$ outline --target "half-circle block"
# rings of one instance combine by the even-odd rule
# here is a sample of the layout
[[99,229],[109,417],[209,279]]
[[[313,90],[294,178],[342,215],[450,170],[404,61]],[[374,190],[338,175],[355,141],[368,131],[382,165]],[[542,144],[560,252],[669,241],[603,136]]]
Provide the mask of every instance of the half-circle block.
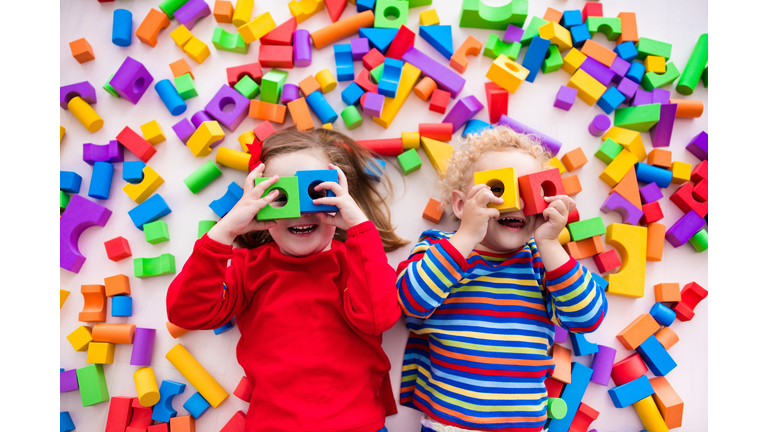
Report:
[[68,105],[70,101],[76,97],[79,97],[90,105],[95,104],[97,100],[95,89],[87,80],[82,82],[60,87],[60,105],[62,109],[68,110]]
[[640,221],[644,214],[643,210],[636,207],[628,200],[618,193],[611,193],[603,204],[600,211],[607,214],[612,211],[618,212],[622,218],[622,223],[632,225],[637,225]]
[[158,187],[164,183],[164,179],[157,174],[150,166],[145,166],[142,171],[143,174],[143,178],[141,182],[137,184],[133,184],[129,183],[124,186],[123,190],[132,200],[138,204],[140,204],[148,198],[156,191]]
[[111,140],[107,145],[99,145],[88,143],[83,144],[83,160],[90,165],[92,165],[98,161],[111,162],[109,163],[124,162],[124,147],[119,144],[117,140]]
[[107,299],[104,285],[82,285],[81,290],[84,300],[84,304],[82,312],[81,311],[77,319],[82,322],[105,322],[107,315]]
[[152,47],[156,46],[157,42],[157,36],[161,30],[170,26],[170,21],[167,15],[161,12],[156,9],[152,8],[136,30],[135,34],[140,41]]
[[112,213],[109,209],[80,196],[81,195],[73,195],[64,213],[60,219],[60,267],[67,270],[75,273],[79,272],[86,258],[80,252],[78,246],[78,239],[84,230],[92,226],[105,226]]
[[528,2],[516,1],[510,1],[506,4],[497,6],[486,5],[483,0],[465,0],[462,4],[459,26],[467,28],[475,28],[497,30],[504,31],[510,23],[522,28],[528,15]]
[[[521,197],[524,204],[523,210],[526,216],[531,215],[540,214],[548,207],[548,203],[544,199],[545,196],[565,195],[565,191],[562,182],[559,171],[556,167],[551,169],[519,177],[518,181]],[[542,196],[540,192],[543,188],[544,196]]]
[[170,422],[171,418],[176,417],[177,411],[173,409],[172,403],[175,396],[183,393],[186,386],[185,384],[169,380],[163,380],[159,388],[160,394],[160,401],[156,404],[154,406],[152,414],[152,420],[160,422]]
[[614,247],[619,253],[622,264],[618,272],[614,274],[609,274],[606,278],[609,284],[606,293],[635,298],[643,297],[644,293],[645,271],[647,240],[647,228],[616,223],[608,225],[606,232],[606,243]]

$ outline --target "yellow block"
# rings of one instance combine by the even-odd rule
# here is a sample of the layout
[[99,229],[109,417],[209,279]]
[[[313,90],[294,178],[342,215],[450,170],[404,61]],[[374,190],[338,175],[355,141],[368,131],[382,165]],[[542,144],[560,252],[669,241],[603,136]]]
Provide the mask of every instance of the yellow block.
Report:
[[424,151],[435,169],[441,178],[444,176],[453,151],[453,146],[446,143],[425,137],[421,137],[421,143]]
[[91,333],[91,328],[86,326],[80,326],[67,336],[67,339],[76,351],[81,352],[88,350],[88,346],[93,340]]
[[156,120],[153,120],[145,124],[141,125],[141,128],[144,139],[153,145],[157,144],[166,140],[162,128]]
[[187,141],[187,146],[196,157],[203,157],[209,155],[212,151],[211,144],[219,140],[224,138],[224,132],[216,120],[203,122],[200,126]]
[[70,292],[66,290],[60,289],[60,310],[63,306],[63,305],[68,297],[70,293]]
[[219,146],[216,155],[216,163],[228,167],[243,171],[247,173],[248,171],[248,165],[250,158],[250,154]]
[[128,183],[123,187],[123,191],[134,201],[138,204],[140,204],[148,198],[156,191],[158,187],[164,183],[164,179],[157,174],[148,164],[142,171],[143,173],[143,180],[137,184]]
[[102,364],[112,364],[114,359],[115,345],[114,343],[98,342],[90,342],[88,346],[88,351],[86,361],[87,363]]
[[240,135],[238,138],[238,142],[240,143],[242,148],[245,153],[250,153],[247,145],[252,145],[255,139],[256,139],[255,134],[252,130],[248,130]]
[[270,12],[265,12],[246,24],[239,26],[237,30],[247,45],[259,39],[268,33],[277,26],[271,16]]
[[153,370],[149,367],[141,367],[134,372],[134,380],[137,392],[138,399],[140,404],[145,407],[149,407],[155,405],[160,399],[160,394]]
[[60,126],[60,143],[63,139],[63,137],[65,133],[66,129],[62,126]]
[[652,72],[662,74],[666,72],[666,61],[664,57],[658,56],[654,56],[648,55],[644,60],[644,64],[646,68],[646,72]]
[[619,154],[606,168],[600,175],[599,178],[612,187],[616,186],[627,173],[638,161],[636,157],[626,149],[623,149]]
[[568,80],[567,86],[578,90],[577,96],[586,103],[591,106],[599,99],[606,90],[606,86],[602,84],[583,70],[579,69],[574,73],[569,81]]
[[553,44],[557,45],[560,52],[562,52],[572,47],[572,41],[570,31],[561,26],[557,23],[551,21],[539,28],[539,36],[544,39],[550,40]]
[[609,283],[605,293],[634,298],[644,297],[645,268],[646,263],[647,231],[646,227],[617,223],[611,223],[606,230],[606,243],[613,246],[619,253],[622,265],[617,273],[607,275],[606,279]]
[[177,344],[167,352],[166,358],[185,378],[211,405],[215,409],[228,398],[229,394],[203,367],[181,344]]
[[321,92],[324,94],[329,92],[333,90],[337,86],[337,82],[329,69],[323,69],[316,74],[315,78],[321,87]]
[[669,432],[669,429],[663,419],[653,399],[653,396],[648,396],[633,404],[634,407],[643,424],[644,428],[650,432]]
[[169,33],[171,37],[178,46],[182,48],[194,37],[190,31],[183,25],[179,25],[176,29]]
[[418,150],[420,147],[420,134],[417,132],[402,132],[401,136],[403,144],[403,151],[406,151],[412,148]]
[[323,9],[325,4],[323,0],[293,0],[288,3],[288,5],[291,15],[296,17],[297,23],[301,23]]
[[561,162],[557,156],[555,156],[549,160],[548,163],[551,167],[556,168],[559,170],[560,175],[564,174],[566,171],[566,169],[562,162]]
[[67,106],[72,113],[90,133],[97,132],[103,125],[104,121],[88,103],[79,96],[71,99]]
[[322,125],[322,128],[329,130],[333,130],[333,126],[332,123],[327,123]]
[[381,117],[373,117],[373,121],[381,125],[387,129],[408,97],[411,93],[421,73],[421,70],[406,62],[403,67],[395,99],[393,98],[385,97],[385,101],[383,107]]
[[579,69],[582,63],[586,60],[586,56],[577,49],[573,47],[566,55],[563,59],[563,64],[561,67],[563,70],[572,75]]
[[521,210],[520,198],[518,184],[518,177],[514,167],[505,168],[476,172],[474,174],[474,180],[475,184],[485,184],[492,187],[501,183],[505,191],[499,196],[505,201],[501,204],[497,204],[489,203],[486,207],[498,209],[500,213],[515,211]]
[[237,0],[236,5],[233,12],[232,24],[239,27],[251,21],[252,12],[253,12],[254,0]]
[[488,78],[511,93],[514,93],[530,72],[528,70],[505,55],[500,54],[493,62],[486,76]]
[[210,51],[208,46],[198,38],[194,37],[182,48],[184,52],[199,64],[202,64],[206,58],[210,55]]
[[564,245],[571,241],[571,238],[570,233],[567,228],[563,228],[563,229],[559,235],[558,240],[561,245]]
[[420,13],[419,18],[420,25],[439,25],[440,21],[436,9],[433,8]]
[[690,180],[692,168],[691,164],[678,161],[674,161],[671,166],[671,170],[673,175],[672,179],[672,183],[678,184],[682,184]]
[[641,136],[639,132],[613,126],[600,138],[604,141],[609,138],[613,140],[634,155],[638,160],[638,162],[642,162],[647,158],[647,154]]

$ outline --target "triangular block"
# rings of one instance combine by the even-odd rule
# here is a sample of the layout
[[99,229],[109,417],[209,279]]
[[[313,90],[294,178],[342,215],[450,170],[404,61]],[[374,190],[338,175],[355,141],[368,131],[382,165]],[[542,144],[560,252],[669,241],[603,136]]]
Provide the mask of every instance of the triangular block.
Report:
[[337,22],[340,17],[345,9],[347,4],[347,0],[326,0],[325,2],[332,22]]
[[260,39],[262,45],[292,45],[292,37],[297,27],[297,22],[296,17],[292,17],[282,24],[272,30]]
[[445,57],[450,60],[453,53],[452,34],[450,25],[432,25],[428,26],[419,26],[419,35],[427,41],[432,46],[437,50]]
[[373,28],[359,28],[359,37],[368,39],[370,43],[382,53],[386,52],[398,31],[397,29]]
[[435,169],[441,177],[445,175],[447,166],[453,151],[453,146],[447,143],[424,137],[421,137],[422,148],[426,154]]
[[640,197],[639,188],[635,170],[631,168],[622,179],[611,191],[611,193],[616,192],[626,199],[636,207],[642,210],[642,205]]

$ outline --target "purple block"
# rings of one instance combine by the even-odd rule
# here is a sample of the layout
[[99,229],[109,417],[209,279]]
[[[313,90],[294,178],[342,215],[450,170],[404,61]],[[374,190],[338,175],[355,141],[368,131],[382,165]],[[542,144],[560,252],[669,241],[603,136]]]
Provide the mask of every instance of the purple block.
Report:
[[285,83],[282,90],[281,103],[286,104],[290,102],[299,98],[300,97],[299,92],[299,88],[297,85]]
[[361,61],[363,56],[368,53],[370,49],[369,42],[367,38],[352,38],[350,42],[353,56],[353,61]]
[[77,380],[76,369],[71,369],[71,370],[60,372],[60,393],[72,391],[80,389]]
[[611,82],[611,81],[615,75],[615,72],[600,62],[590,57],[587,57],[579,68],[584,71],[594,78],[602,84],[608,86]]
[[498,122],[498,124],[507,126],[519,133],[533,135],[540,140],[541,144],[552,153],[553,156],[558,153],[562,146],[561,142],[546,135],[511,118],[505,114],[502,114]]
[[669,147],[677,109],[677,104],[662,103],[660,109],[660,117],[658,122],[649,131],[653,147]]
[[299,67],[307,67],[311,65],[312,61],[312,50],[310,40],[310,33],[304,29],[299,29],[294,32],[293,37],[294,66]]
[[556,96],[554,106],[564,110],[569,111],[575,101],[578,92],[576,89],[563,85],[559,90]]
[[201,110],[192,115],[191,119],[190,119],[195,129],[199,128],[202,123],[204,122],[213,120],[206,112],[205,110]]
[[365,100],[362,106],[364,114],[374,117],[380,117],[383,106],[386,97],[377,93],[367,92],[365,96]]
[[587,128],[592,136],[600,136],[608,130],[611,126],[611,120],[607,115],[603,114],[597,114]]
[[179,139],[185,144],[191,136],[196,130],[192,123],[186,118],[182,118],[179,122],[172,126],[172,128]]
[[699,231],[705,226],[706,221],[693,210],[691,210],[680,218],[673,226],[668,229],[665,235],[666,240],[676,248],[686,243]]
[[453,133],[455,133],[466,123],[471,119],[480,111],[485,107],[475,96],[471,95],[462,98],[457,101],[441,123],[451,123],[453,126]]
[[625,96],[627,101],[634,97],[638,90],[639,84],[629,79],[630,78],[623,77],[616,88]]
[[151,366],[156,330],[154,329],[137,327],[135,330],[133,347],[132,350],[130,364],[138,366]]
[[644,90],[640,88],[638,88],[632,101],[631,106],[647,105],[652,103],[652,93]]
[[173,14],[176,19],[189,30],[192,30],[196,22],[200,19],[210,15],[211,11],[205,0],[189,0]]
[[92,226],[105,226],[111,215],[112,211],[79,195],[74,194],[60,219],[60,267],[74,273],[78,273],[86,259],[79,251],[78,242],[80,236],[84,230]]
[[651,203],[659,200],[663,198],[663,194],[659,187],[656,183],[650,183],[645,186],[639,189],[640,194],[642,203],[645,204]]
[[652,103],[669,104],[670,97],[671,95],[670,91],[658,88],[652,90]]
[[506,43],[521,42],[522,37],[525,31],[525,30],[512,24],[509,24],[501,40]]
[[614,72],[616,76],[624,77],[628,71],[630,67],[630,63],[618,56],[617,55],[610,67],[610,70]]
[[708,160],[708,134],[703,131],[692,139],[686,147],[686,149],[695,156],[702,161]]
[[80,97],[89,104],[95,104],[97,101],[96,93],[94,88],[87,80],[82,82],[60,87],[60,105],[62,109],[67,110],[69,101],[75,97]]
[[465,84],[466,80],[452,70],[415,48],[411,46],[402,57],[402,61],[407,62],[419,69],[424,76],[428,76],[436,82],[439,88],[450,93],[452,98],[456,98],[463,88]]
[[622,223],[633,225],[637,225],[644,214],[642,210],[636,207],[624,197],[617,193],[611,193],[602,206],[600,210],[604,213],[608,213],[611,211],[616,211],[622,216]]
[[555,329],[555,336],[554,341],[560,343],[565,343],[568,337],[568,331],[561,327],[556,324],[554,325]]
[[593,357],[593,361],[591,366],[593,373],[589,381],[606,386],[610,383],[611,374],[617,350],[612,348],[598,344],[598,352]]
[[101,161],[113,163],[124,161],[124,147],[116,140],[110,140],[109,144],[103,145],[98,145],[90,143],[83,144],[83,160],[90,165],[94,165],[94,162]]
[[128,55],[109,83],[119,95],[136,105],[154,80],[144,65]]
[[248,115],[250,104],[250,100],[225,83],[205,107],[205,111],[212,117],[231,131],[235,131],[237,128]]

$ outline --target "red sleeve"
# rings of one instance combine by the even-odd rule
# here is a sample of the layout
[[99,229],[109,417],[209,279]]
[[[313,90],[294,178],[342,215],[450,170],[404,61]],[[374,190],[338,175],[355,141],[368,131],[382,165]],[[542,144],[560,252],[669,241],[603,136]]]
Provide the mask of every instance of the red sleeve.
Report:
[[[215,329],[220,327],[242,310],[246,301],[241,284],[241,269],[243,268],[244,254],[235,254],[231,245],[225,245],[212,240],[206,234],[195,243],[193,251],[181,271],[174,279],[168,289],[166,301],[168,320],[179,327],[190,330]],[[231,258],[233,265],[226,265]]]
[[348,319],[357,329],[366,334],[373,335],[379,335],[393,326],[400,317],[400,309],[397,301],[396,280],[394,271],[387,261],[380,235],[373,222],[367,221],[350,228],[347,232],[346,248],[348,269],[350,273],[344,292],[344,309]]

